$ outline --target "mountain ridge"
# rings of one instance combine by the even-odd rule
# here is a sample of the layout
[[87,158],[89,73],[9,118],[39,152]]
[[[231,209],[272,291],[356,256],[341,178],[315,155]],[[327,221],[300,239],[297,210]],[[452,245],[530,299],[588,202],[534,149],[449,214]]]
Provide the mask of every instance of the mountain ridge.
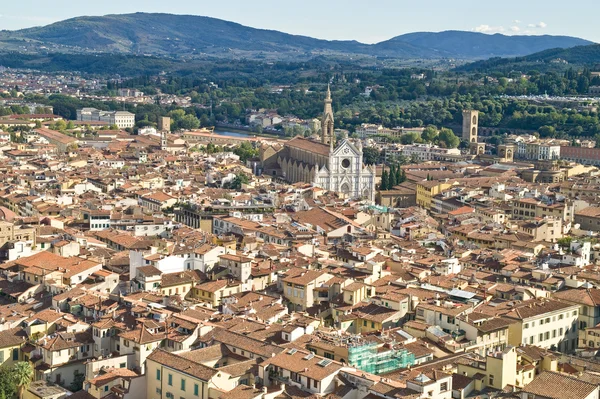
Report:
[[480,60],[461,66],[456,70],[470,72],[484,72],[489,73],[494,71],[505,72],[518,69],[524,67],[541,70],[551,69],[550,66],[554,65],[559,69],[563,69],[567,68],[571,65],[585,65],[589,66],[600,65],[600,44],[591,44],[593,45],[578,46],[567,48],[556,48],[544,50],[539,52],[519,57],[501,57],[491,58],[487,60]]
[[520,56],[552,48],[564,48],[593,43],[587,40],[565,36],[522,36],[490,35],[476,32],[454,31],[430,32],[417,32],[396,36],[388,40],[373,44],[367,44],[354,40],[327,40],[266,29],[253,28],[237,23],[211,17],[160,13],[135,13],[76,17],[44,26],[12,31],[0,30],[0,50],[7,50],[31,52],[47,50],[80,53],[116,53],[184,57],[198,57],[204,55],[214,55],[222,57],[239,57],[260,58],[266,55],[304,58],[320,54],[355,55],[374,57],[435,59],[450,58],[473,60],[494,57]]

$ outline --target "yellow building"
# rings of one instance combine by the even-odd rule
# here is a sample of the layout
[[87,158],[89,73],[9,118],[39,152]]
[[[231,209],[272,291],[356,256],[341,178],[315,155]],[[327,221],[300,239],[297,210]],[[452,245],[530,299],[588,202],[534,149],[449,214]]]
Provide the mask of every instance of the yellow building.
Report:
[[511,346],[501,351],[489,354],[485,358],[475,355],[462,359],[458,364],[458,374],[467,376],[475,380],[475,390],[481,391],[483,388],[489,387],[501,390],[507,385],[516,385],[517,379],[517,355],[516,348]]
[[220,305],[222,298],[238,293],[242,291],[241,282],[223,279],[222,280],[210,281],[198,284],[195,287],[192,291],[190,296],[191,298],[202,302],[207,306],[214,308],[218,307]]
[[11,329],[2,331],[0,334],[0,366],[11,367],[17,362],[24,360],[21,352],[21,348],[25,342],[26,338],[26,334],[21,327]]
[[233,379],[231,375],[221,370],[209,367],[174,353],[170,353],[159,349],[155,351],[147,358],[146,373],[147,395],[151,398],[159,399],[188,398],[210,399],[220,397],[223,393],[234,389],[238,382],[237,379]]
[[417,192],[416,201],[418,205],[426,209],[431,209],[432,202],[432,198],[439,194],[443,191],[449,189],[453,184],[445,182],[433,181],[422,181],[417,183]]

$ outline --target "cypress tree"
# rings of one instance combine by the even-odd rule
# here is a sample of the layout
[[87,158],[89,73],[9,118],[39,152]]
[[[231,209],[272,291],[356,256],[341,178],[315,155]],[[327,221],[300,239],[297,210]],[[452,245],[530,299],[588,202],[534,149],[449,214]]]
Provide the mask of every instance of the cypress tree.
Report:
[[396,180],[396,185],[400,184],[404,181],[402,177],[403,171],[399,164],[398,166],[397,164],[396,171],[395,170],[396,174],[395,182]]
[[382,173],[380,188],[380,190],[384,191],[389,189],[389,176],[387,170],[384,169]]
[[396,174],[395,166],[393,165],[390,166],[389,179],[389,189],[391,189],[397,185]]

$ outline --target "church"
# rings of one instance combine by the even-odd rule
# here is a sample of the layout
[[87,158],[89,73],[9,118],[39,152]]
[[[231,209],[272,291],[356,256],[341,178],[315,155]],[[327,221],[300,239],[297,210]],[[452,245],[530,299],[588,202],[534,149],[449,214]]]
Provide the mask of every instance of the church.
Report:
[[296,137],[286,142],[283,146],[263,145],[260,149],[260,156],[264,173],[279,177],[291,183],[302,182],[310,183],[329,191],[336,192],[347,198],[375,201],[375,167],[363,165],[363,155],[362,144],[360,140],[343,139],[337,146],[334,130],[334,117],[332,107],[331,91],[328,87],[321,124],[321,142],[311,140],[301,137]]

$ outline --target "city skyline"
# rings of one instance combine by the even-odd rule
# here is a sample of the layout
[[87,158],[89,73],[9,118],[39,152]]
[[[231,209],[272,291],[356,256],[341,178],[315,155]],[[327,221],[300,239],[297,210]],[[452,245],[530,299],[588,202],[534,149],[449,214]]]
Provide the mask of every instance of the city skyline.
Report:
[[[15,30],[44,25],[79,16],[89,15],[93,16],[139,12],[158,12],[207,16],[235,22],[255,28],[266,29],[330,40],[355,40],[365,43],[377,43],[405,33],[428,31],[435,32],[449,30],[471,31],[491,34],[498,33],[509,35],[561,35],[578,37],[600,43],[600,33],[595,27],[594,12],[578,13],[561,13],[547,2],[536,0],[524,3],[513,0],[508,0],[499,5],[488,5],[484,8],[469,0],[459,0],[450,8],[441,0],[433,0],[428,8],[414,8],[410,2],[383,0],[367,6],[359,0],[335,1],[323,4],[314,0],[306,0],[301,7],[284,6],[273,0],[262,0],[252,3],[236,0],[225,3],[200,3],[187,0],[178,3],[178,9],[157,0],[144,1],[134,0],[125,4],[115,0],[106,0],[101,8],[93,7],[89,3],[77,4],[64,0],[58,0],[50,6],[37,0],[5,4],[0,14],[0,27],[5,30]],[[590,0],[584,0],[578,5],[581,9],[600,11],[600,5]],[[432,9],[440,11],[432,13]]]

